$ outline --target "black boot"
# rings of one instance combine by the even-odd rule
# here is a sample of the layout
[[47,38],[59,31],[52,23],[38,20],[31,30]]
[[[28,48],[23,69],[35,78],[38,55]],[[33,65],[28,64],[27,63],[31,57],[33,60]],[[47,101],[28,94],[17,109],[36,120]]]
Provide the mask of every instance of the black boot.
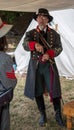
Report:
[[36,100],[37,105],[40,112],[41,116],[39,120],[39,125],[41,126],[45,126],[45,124],[47,121],[46,112],[45,111],[45,107],[43,95],[40,96],[35,98]]
[[59,126],[60,125],[62,127],[64,127],[65,126],[62,118],[61,113],[59,110],[57,110],[55,116],[55,118]]
[[59,98],[55,98],[54,100],[53,98],[53,102],[55,113],[55,117],[56,121],[58,124],[59,125],[62,127],[64,127],[65,126],[62,118],[61,111],[61,103]]
[[46,122],[47,122],[46,113],[45,111],[42,111],[40,112],[41,116],[39,120],[39,125],[41,126],[45,126]]

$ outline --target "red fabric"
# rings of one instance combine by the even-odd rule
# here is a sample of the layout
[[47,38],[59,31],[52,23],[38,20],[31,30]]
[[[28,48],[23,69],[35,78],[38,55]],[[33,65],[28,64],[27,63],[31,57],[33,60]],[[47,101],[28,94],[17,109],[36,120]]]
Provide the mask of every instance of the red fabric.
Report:
[[11,72],[6,72],[7,79],[8,78],[13,79],[17,78],[15,76],[14,70],[13,68]]
[[4,21],[0,26],[1,29],[6,23]]
[[53,87],[54,75],[53,66],[51,64],[50,69],[50,101],[53,102]]
[[32,52],[35,48],[35,44],[36,42],[35,41],[31,41],[30,43],[29,41],[29,47]]
[[55,55],[55,51],[53,50],[47,50],[46,54],[47,53],[48,53],[50,58],[54,58]]

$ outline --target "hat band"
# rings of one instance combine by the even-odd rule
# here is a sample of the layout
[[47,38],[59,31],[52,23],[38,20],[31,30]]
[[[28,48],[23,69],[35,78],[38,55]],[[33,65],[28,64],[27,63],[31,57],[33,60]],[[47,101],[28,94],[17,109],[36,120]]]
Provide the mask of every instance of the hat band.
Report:
[[44,13],[38,13],[38,15],[48,16],[50,14]]
[[5,25],[3,24],[7,24],[4,22],[0,25],[0,29]]

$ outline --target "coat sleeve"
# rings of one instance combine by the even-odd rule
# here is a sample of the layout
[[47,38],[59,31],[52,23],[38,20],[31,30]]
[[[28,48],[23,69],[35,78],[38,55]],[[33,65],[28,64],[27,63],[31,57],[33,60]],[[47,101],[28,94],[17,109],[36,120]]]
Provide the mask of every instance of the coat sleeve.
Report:
[[55,57],[59,55],[62,51],[63,49],[60,36],[57,32],[55,35],[55,45],[54,49],[55,53]]
[[49,34],[49,42],[50,48],[48,49],[46,53],[48,53],[51,58],[53,58],[57,56],[61,53],[63,49],[60,36],[55,30],[51,30],[51,32]]
[[35,46],[34,48],[36,42],[34,40],[33,29],[32,31],[26,32],[26,35],[24,39],[23,46],[26,51],[34,51],[35,50]]

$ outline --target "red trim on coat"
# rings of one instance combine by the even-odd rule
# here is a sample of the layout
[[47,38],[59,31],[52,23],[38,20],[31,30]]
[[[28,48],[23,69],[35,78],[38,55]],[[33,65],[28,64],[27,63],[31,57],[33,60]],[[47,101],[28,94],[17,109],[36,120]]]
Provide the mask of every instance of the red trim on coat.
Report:
[[41,31],[37,25],[36,31],[39,32]]
[[35,41],[31,41],[30,43],[29,41],[29,47],[30,51],[34,51],[35,50],[35,46],[36,42]]
[[53,88],[54,76],[53,67],[54,66],[50,65],[50,101],[53,102]]
[[50,58],[54,58],[55,54],[55,51],[53,50],[48,50],[47,49],[46,54],[47,52]]
[[14,71],[14,70],[13,68],[11,72],[6,72],[6,74],[7,78],[14,79],[16,78]]
[[48,25],[48,31],[52,30],[51,29]]
[[[38,33],[39,32],[42,30],[40,30],[38,25],[36,29]],[[47,28],[49,32],[51,29],[47,24]]]

